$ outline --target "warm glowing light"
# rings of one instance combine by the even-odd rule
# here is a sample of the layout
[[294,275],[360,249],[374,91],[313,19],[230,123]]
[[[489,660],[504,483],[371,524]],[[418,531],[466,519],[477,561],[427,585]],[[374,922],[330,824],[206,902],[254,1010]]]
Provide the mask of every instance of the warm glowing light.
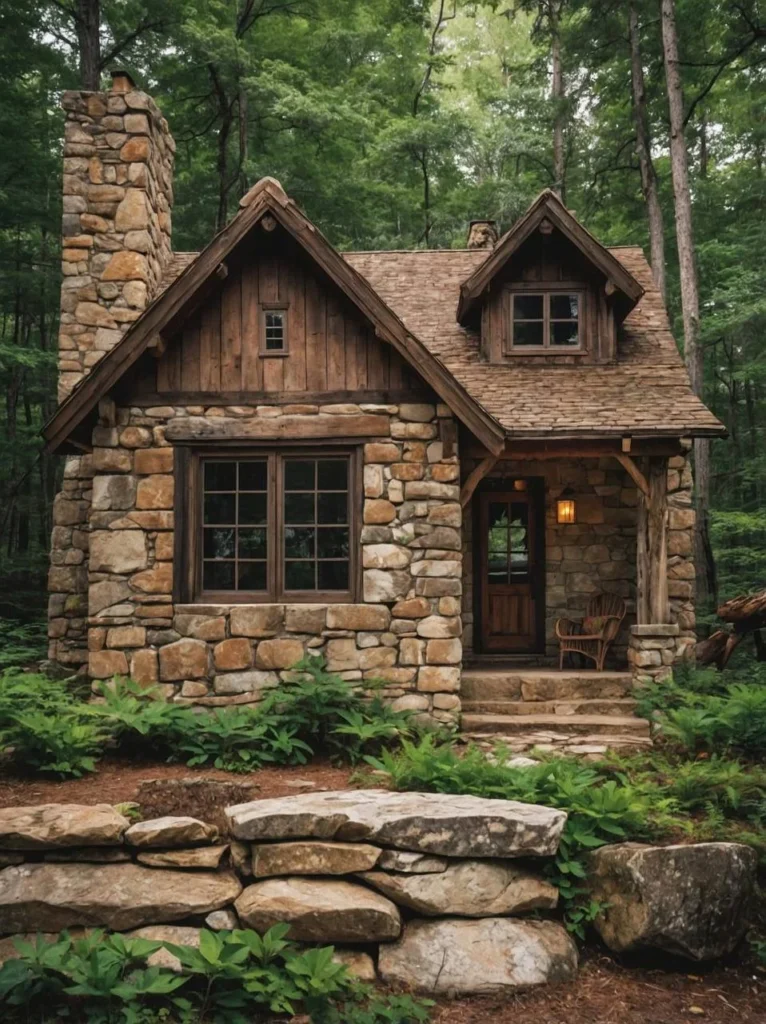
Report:
[[513,487],[514,491],[527,491],[527,481],[523,479],[515,479],[513,482]]
[[576,502],[572,499],[562,499],[557,501],[557,522],[560,524],[574,524],[576,521]]

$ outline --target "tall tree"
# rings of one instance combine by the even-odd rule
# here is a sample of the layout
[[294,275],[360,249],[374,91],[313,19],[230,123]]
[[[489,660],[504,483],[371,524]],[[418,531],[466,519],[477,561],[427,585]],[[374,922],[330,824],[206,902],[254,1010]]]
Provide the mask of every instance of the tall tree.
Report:
[[[695,255],[688,150],[684,132],[685,122],[684,101],[680,62],[675,0],[661,0],[661,18],[664,62],[669,114],[671,163],[684,337],[684,356],[692,387],[696,395],[702,395],[704,362],[700,339],[699,291]],[[707,439],[697,438],[694,445],[694,464],[696,480],[696,560],[698,568],[698,597],[703,601],[716,595],[717,587],[714,561],[709,532],[710,445]]]
[[663,216],[659,196],[658,181],[653,159],[641,48],[640,24],[636,0],[631,0],[628,11],[628,26],[631,60],[632,105],[636,132],[636,150],[639,160],[642,190],[646,204],[650,243],[650,259],[654,281],[664,298],[665,295],[665,254]]

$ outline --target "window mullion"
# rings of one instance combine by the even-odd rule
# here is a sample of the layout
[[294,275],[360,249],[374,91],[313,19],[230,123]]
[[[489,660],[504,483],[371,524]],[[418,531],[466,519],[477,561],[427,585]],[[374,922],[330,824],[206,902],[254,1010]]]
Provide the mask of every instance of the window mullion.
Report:
[[268,570],[269,574],[268,587],[269,598],[273,601],[277,600],[283,591],[283,562],[282,551],[283,547],[282,500],[282,457],[274,453],[269,456],[269,472],[268,531],[269,544],[268,561]]

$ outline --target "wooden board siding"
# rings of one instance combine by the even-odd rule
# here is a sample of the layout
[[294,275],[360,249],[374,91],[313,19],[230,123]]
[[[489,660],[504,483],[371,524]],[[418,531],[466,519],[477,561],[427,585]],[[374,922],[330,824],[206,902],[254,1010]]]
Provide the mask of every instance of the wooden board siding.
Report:
[[[613,307],[605,292],[605,278],[572,243],[555,231],[550,237],[536,233],[521,246],[492,284],[481,318],[481,336],[482,350],[489,362],[514,362],[521,360],[538,365],[574,365],[610,363],[616,359],[616,331]],[[559,284],[562,291],[580,291],[582,295],[582,336],[583,352],[542,354],[518,350],[509,354],[511,289],[516,285],[532,288],[539,283],[541,290],[555,289]]]
[[[168,341],[166,351],[156,364],[156,385],[142,373],[141,388],[156,394],[240,392],[279,393],[390,391],[422,390],[423,382],[392,347],[377,338],[371,325],[355,310],[338,289],[282,238],[261,246],[259,253],[241,254],[227,262],[228,273],[220,285]],[[284,304],[287,310],[287,353],[262,355],[262,304]]]

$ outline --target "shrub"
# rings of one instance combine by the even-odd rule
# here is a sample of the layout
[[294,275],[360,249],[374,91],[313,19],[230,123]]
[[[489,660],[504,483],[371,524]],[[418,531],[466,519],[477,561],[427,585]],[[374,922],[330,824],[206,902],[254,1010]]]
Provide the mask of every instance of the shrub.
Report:
[[266,764],[303,764],[317,754],[327,754],[354,762],[364,753],[379,752],[383,746],[412,734],[409,712],[395,712],[379,697],[368,698],[337,675],[325,671],[321,658],[308,658],[295,666],[295,680],[275,689],[258,705],[222,708],[211,711],[166,702],[154,692],[125,679],[115,679],[99,688],[99,702],[87,702],[67,684],[30,674],[0,676],[0,748],[11,751],[20,765],[62,776],[80,775],[95,768],[95,756],[108,744],[124,756],[183,761],[191,766],[209,765],[229,771],[249,772]]
[[[187,1022],[210,1020],[246,1022],[265,1012],[283,1014],[308,1013],[311,1021],[321,1024],[412,1024],[428,1020],[428,1004],[405,997],[378,998],[372,989],[350,978],[346,967],[333,961],[333,946],[299,951],[285,939],[288,925],[276,925],[263,936],[251,931],[215,932],[201,930],[199,948],[126,937],[97,930],[78,940],[64,932],[57,940],[15,941],[18,957],[6,961],[0,969],[0,1000],[6,1007],[5,1020],[61,1020],[134,1024],[156,1020]],[[180,960],[180,972],[146,964],[146,958],[163,945]]]
[[44,659],[47,654],[48,639],[47,632],[47,620],[44,619],[27,623],[21,623],[10,619],[0,618],[0,671],[10,668],[18,668],[31,665]]

